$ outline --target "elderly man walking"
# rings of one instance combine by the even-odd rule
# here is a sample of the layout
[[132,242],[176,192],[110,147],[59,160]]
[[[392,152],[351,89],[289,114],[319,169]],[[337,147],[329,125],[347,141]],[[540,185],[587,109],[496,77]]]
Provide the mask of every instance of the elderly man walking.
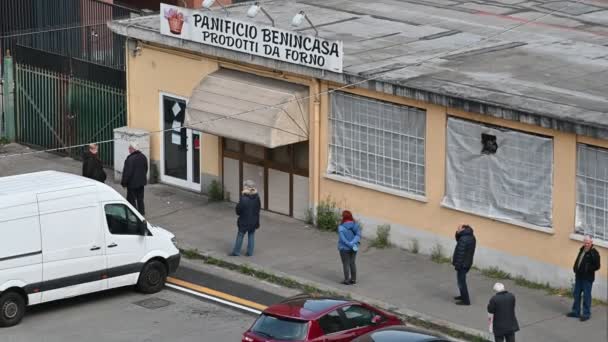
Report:
[[515,299],[514,295],[506,291],[504,285],[501,283],[496,283],[493,288],[496,293],[490,300],[487,307],[491,322],[490,321],[491,332],[494,334],[495,342],[515,342],[515,332],[519,331],[519,327],[517,319],[515,315]]
[[239,256],[241,251],[244,236],[247,232],[248,237],[247,256],[252,256],[254,251],[255,235],[255,231],[260,227],[259,218],[260,220],[261,201],[254,182],[250,180],[246,180],[243,184],[243,190],[239,202],[236,207],[236,213],[238,217],[237,224],[238,228],[237,235],[233,250],[229,255],[232,256]]
[[146,156],[139,151],[138,143],[132,141],[129,146],[129,155],[126,159],[124,165],[121,183],[122,186],[127,189],[127,201],[132,205],[143,215],[145,215],[144,194],[144,187],[147,183],[148,162]]
[[[580,318],[580,321],[585,321],[589,319],[591,315],[591,304],[592,298],[591,294],[593,283],[595,279],[595,272],[600,269],[600,255],[594,247],[591,236],[585,236],[584,240],[584,244],[580,249],[574,264],[573,269],[575,276],[575,282],[573,294],[574,300],[571,312],[566,315],[569,317]],[[582,296],[583,313],[580,315],[581,298]]]
[[470,305],[470,299],[466,280],[466,276],[473,264],[474,255],[476,246],[476,239],[473,233],[473,230],[471,226],[465,224],[458,227],[455,236],[457,243],[453,254],[452,263],[457,273],[457,279],[460,295],[455,298],[457,305]]

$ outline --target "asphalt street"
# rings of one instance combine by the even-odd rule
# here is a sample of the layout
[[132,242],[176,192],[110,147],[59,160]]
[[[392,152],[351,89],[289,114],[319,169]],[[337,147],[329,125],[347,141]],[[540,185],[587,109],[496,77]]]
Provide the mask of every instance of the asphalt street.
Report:
[[[196,289],[187,293],[176,289],[183,287],[169,284],[165,290],[153,295],[144,295],[136,292],[131,288],[123,288],[30,307],[21,325],[0,330],[0,342],[70,342],[75,341],[102,342],[218,342],[241,341],[242,334],[253,322],[259,309],[276,302],[287,296],[294,294],[288,290],[278,288],[273,285],[254,282],[247,277],[224,270],[185,260],[177,273],[173,275],[172,280]],[[258,309],[245,310],[234,307],[244,303],[257,304]]]

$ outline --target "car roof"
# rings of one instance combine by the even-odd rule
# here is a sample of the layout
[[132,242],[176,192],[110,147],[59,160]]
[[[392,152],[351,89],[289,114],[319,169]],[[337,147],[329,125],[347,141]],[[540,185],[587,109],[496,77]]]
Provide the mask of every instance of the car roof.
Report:
[[356,339],[352,342],[414,342],[437,341],[449,341],[449,339],[439,334],[434,333],[427,330],[402,326],[391,326],[371,332]]
[[337,297],[319,297],[311,295],[300,295],[288,298],[277,304],[271,306],[264,310],[264,313],[270,315],[302,320],[314,320],[335,309],[348,304],[360,304],[359,302]]

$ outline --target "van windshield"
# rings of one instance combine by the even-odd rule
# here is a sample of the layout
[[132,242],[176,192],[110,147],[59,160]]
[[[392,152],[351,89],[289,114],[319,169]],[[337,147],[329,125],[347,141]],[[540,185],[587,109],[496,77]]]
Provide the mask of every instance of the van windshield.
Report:
[[261,336],[271,339],[290,341],[304,340],[306,337],[308,329],[308,322],[306,321],[294,320],[266,315],[267,314],[262,314],[253,325],[251,331]]

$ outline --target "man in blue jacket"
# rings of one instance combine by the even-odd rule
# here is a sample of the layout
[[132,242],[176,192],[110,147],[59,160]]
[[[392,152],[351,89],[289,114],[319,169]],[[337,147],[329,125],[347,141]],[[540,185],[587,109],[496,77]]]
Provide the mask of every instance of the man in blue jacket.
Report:
[[457,278],[460,295],[454,298],[458,301],[456,305],[470,305],[470,300],[466,280],[466,275],[472,266],[476,245],[476,239],[473,233],[473,230],[471,226],[465,224],[460,226],[457,230],[455,236],[457,243],[453,254],[452,263],[457,272]]
[[357,273],[355,261],[361,236],[360,226],[354,221],[351,211],[344,211],[342,215],[342,221],[338,229],[339,240],[338,241],[338,248],[343,266],[344,278],[342,284],[347,285],[351,285],[356,284]]

